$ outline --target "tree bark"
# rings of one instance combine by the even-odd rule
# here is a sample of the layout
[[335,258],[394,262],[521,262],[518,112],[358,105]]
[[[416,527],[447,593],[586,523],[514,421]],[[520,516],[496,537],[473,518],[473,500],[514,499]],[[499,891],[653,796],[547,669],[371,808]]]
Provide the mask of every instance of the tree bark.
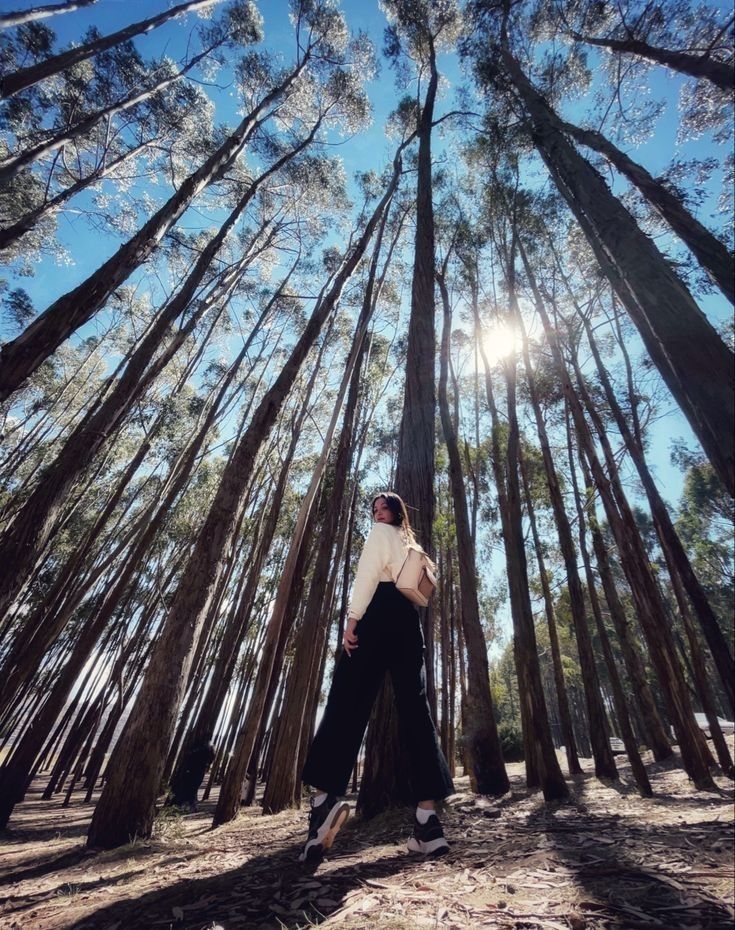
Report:
[[54,4],[46,4],[26,10],[16,11],[0,14],[0,29],[10,28],[32,22],[55,15],[74,11],[94,4],[99,0],[65,0],[65,2]]
[[608,49],[617,53],[630,54],[647,59],[676,71],[693,77],[706,79],[725,91],[732,91],[735,78],[735,70],[732,65],[713,58],[709,55],[697,55],[654,46],[642,40],[631,37],[624,39],[605,38],[583,35],[572,31],[571,36],[579,42]]
[[656,367],[682,409],[716,471],[730,493],[735,493],[735,362],[730,351],[651,240],[644,235],[631,215],[611,192],[598,172],[575,150],[565,137],[562,122],[528,79],[505,45],[501,50],[502,61],[530,116],[532,138],[560,191],[583,230],[605,273],[631,316]]
[[601,133],[594,130],[581,128],[564,121],[561,126],[573,139],[601,154],[630,181],[673,230],[690,251],[731,303],[735,303],[735,265],[732,254],[722,242],[692,215],[680,198],[639,164],[634,161]]
[[88,43],[75,46],[64,52],[43,60],[33,65],[16,71],[5,76],[0,82],[0,98],[7,98],[69,68],[74,65],[141,34],[147,33],[175,17],[188,12],[205,8],[220,0],[188,0],[153,17],[133,24],[107,36],[103,36]]
[[466,714],[463,737],[467,752],[471,789],[477,793],[498,796],[508,792],[510,785],[503,759],[490,687],[487,647],[480,618],[474,549],[468,515],[467,498],[456,430],[450,413],[447,388],[452,314],[445,277],[445,269],[436,275],[442,299],[444,320],[440,356],[439,410],[449,461],[448,469],[456,531],[460,581],[461,612],[468,659],[468,684]]

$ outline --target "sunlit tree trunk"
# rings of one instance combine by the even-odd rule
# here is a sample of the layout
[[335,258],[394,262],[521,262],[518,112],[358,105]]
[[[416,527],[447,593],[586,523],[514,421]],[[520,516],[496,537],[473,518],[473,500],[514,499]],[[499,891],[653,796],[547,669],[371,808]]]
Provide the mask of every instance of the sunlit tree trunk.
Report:
[[735,81],[735,70],[731,64],[715,59],[710,54],[700,55],[653,46],[642,40],[631,37],[619,39],[590,36],[572,32],[572,36],[575,40],[591,45],[608,49],[614,52],[642,57],[676,71],[693,77],[706,79],[725,91],[732,91]]
[[[567,407],[566,412],[567,447],[569,462],[569,469],[577,514],[579,543],[585,569],[587,584],[587,593],[594,618],[612,692],[614,708],[620,732],[636,783],[642,796],[652,796],[653,792],[648,775],[642,761],[630,720],[624,687],[616,666],[609,638],[605,627],[587,545],[587,534],[584,511],[577,479],[571,424]],[[593,507],[594,503],[590,501],[587,506]]]
[[581,128],[564,121],[563,128],[576,141],[600,153],[637,188],[644,197],[675,232],[731,303],[735,303],[735,262],[727,247],[690,212],[680,198],[659,180],[655,178],[641,165],[635,162],[602,134],[594,130]]
[[541,583],[550,642],[554,680],[565,752],[570,776],[582,774],[574,735],[560,648],[554,605],[537,525],[532,498],[528,480],[526,464],[521,449],[519,449],[519,461],[527,512],[532,533]]
[[303,71],[309,56],[305,54],[299,64],[246,115],[236,129],[198,169],[186,178],[165,204],[146,222],[142,228],[109,259],[76,288],[59,298],[42,313],[17,337],[0,347],[0,401],[8,397],[53,353],[56,348],[103,307],[113,292],[139,267],[150,257],[163,237],[185,211],[200,192],[221,178],[234,163],[256,128],[267,118],[266,112],[288,89]]
[[35,64],[8,74],[0,81],[0,97],[7,98],[50,77],[60,73],[78,63],[139,35],[149,32],[173,18],[182,14],[206,8],[219,0],[188,0],[153,17],[135,23],[107,36],[102,36],[87,43],[74,46],[67,51],[45,59]]

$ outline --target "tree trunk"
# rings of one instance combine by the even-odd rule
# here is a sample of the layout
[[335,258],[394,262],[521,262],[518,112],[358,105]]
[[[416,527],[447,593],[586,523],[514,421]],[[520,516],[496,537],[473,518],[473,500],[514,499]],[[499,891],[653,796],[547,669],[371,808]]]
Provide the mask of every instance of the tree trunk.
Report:
[[509,431],[506,462],[507,500],[508,511],[507,526],[508,539],[506,544],[508,583],[512,602],[517,606],[512,612],[514,628],[514,652],[518,677],[520,703],[525,709],[526,732],[533,745],[528,747],[535,758],[541,787],[546,801],[561,799],[569,795],[553,745],[541,678],[532,607],[530,599],[522,518],[518,464],[520,439],[516,408],[516,362],[514,358],[505,361]]
[[[640,754],[631,724],[623,685],[616,666],[610,642],[605,627],[588,550],[584,510],[581,500],[574,458],[571,424],[567,405],[565,412],[566,416],[567,446],[571,481],[577,513],[579,544],[585,568],[588,595],[592,609],[612,691],[614,708],[620,732],[636,783],[642,796],[649,797],[653,795],[651,784]],[[594,507],[594,501],[588,501],[588,507]]]
[[[270,617],[266,629],[263,647],[260,653],[258,670],[252,690],[246,716],[237,736],[232,757],[225,771],[213,820],[214,827],[235,819],[239,811],[242,785],[246,775],[249,783],[245,802],[250,805],[254,798],[258,767],[269,718],[281,676],[286,645],[295,622],[311,557],[316,547],[311,545],[315,530],[324,514],[318,514],[308,491],[296,522],[296,530],[289,548]],[[323,480],[323,472],[318,468],[319,476]]]
[[[566,572],[570,605],[584,688],[590,732],[590,739],[595,765],[595,773],[598,778],[618,779],[618,775],[609,740],[610,736],[609,727],[600,691],[600,686],[586,613],[584,595],[577,565],[577,554],[541,409],[539,396],[530,361],[528,342],[520,312],[513,294],[511,304],[516,322],[522,334],[522,339],[527,382],[537,428],[558,537]],[[530,266],[526,265],[526,271],[532,281],[533,275]]]
[[[542,301],[537,301],[537,309],[542,320],[563,389],[571,410],[578,439],[591,468],[595,482],[601,494],[606,513],[617,542],[655,668],[667,701],[667,706],[678,740],[684,767],[698,788],[711,789],[714,784],[709,773],[705,747],[694,717],[680,666],[673,647],[670,633],[651,574],[650,565],[631,511],[622,496],[613,498],[610,483],[598,460],[579,397],[573,387],[562,355],[556,339],[556,329],[552,325]],[[583,384],[579,388],[584,397]]]
[[703,632],[708,643],[732,712],[735,708],[735,665],[718,620],[694,571],[668,511],[647,465],[641,441],[633,433],[618,403],[607,372],[602,361],[589,321],[583,316],[586,333],[608,404],[629,453],[635,465],[647,496],[655,524],[672,580],[677,576],[690,598]]
[[[431,555],[434,508],[435,383],[434,360],[436,355],[434,282],[435,250],[432,180],[431,137],[434,108],[438,83],[438,74],[432,45],[429,60],[429,81],[419,121],[416,202],[416,227],[403,408],[399,433],[395,488],[406,504],[419,542]],[[380,690],[368,725],[366,748],[366,759],[357,806],[363,816],[370,817],[390,807],[409,803],[412,797],[398,733],[397,715],[392,708],[392,687],[387,681]],[[430,611],[421,610],[425,643],[430,641],[428,626]],[[427,667],[433,664],[433,655],[426,652]]]
[[486,643],[479,612],[475,556],[468,516],[466,492],[455,426],[450,413],[447,389],[452,312],[444,272],[436,273],[443,304],[444,321],[440,357],[439,405],[441,421],[449,459],[449,477],[455,522],[460,580],[461,611],[468,658],[468,685],[466,715],[463,738],[467,751],[471,789],[478,793],[498,796],[507,792],[510,786],[504,763],[498,734],[489,682],[489,669]]
[[529,81],[507,48],[502,48],[502,60],[530,115],[532,137],[564,199],[577,219],[606,274],[634,322],[656,367],[689,421],[719,477],[731,493],[735,493],[735,383],[733,355],[659,251],[607,186],[601,176],[571,145],[564,135],[563,123]]
[[553,673],[559,711],[561,730],[570,775],[583,775],[578,756],[562,663],[562,659],[552,594],[536,522],[532,497],[529,485],[525,458],[519,448],[519,462],[526,504],[540,576],[551,649]]
[[48,58],[28,67],[20,69],[5,76],[0,82],[0,98],[7,98],[15,94],[98,54],[138,35],[149,32],[173,18],[184,13],[205,8],[220,0],[188,0],[153,17],[133,24],[107,36],[102,36],[88,43],[75,46],[64,52]]
[[186,210],[200,192],[222,177],[234,162],[261,121],[261,114],[285,92],[302,72],[307,60],[305,56],[281,83],[270,91],[250,113],[245,116],[237,128],[207,160],[183,182],[172,196],[144,225],[139,231],[96,271],[74,289],[58,299],[41,314],[15,339],[4,344],[0,350],[0,401],[4,400],[23,383],[68,336],[94,316],[104,305],[112,293],[142,264],[151,256],[161,239]]
[[65,0],[65,2],[54,4],[47,4],[25,10],[0,14],[0,29],[10,28],[32,22],[58,14],[75,11],[98,2],[98,0]]
[[652,46],[646,42],[632,37],[622,40],[589,36],[571,32],[572,36],[575,40],[598,47],[606,48],[617,53],[629,54],[649,60],[681,73],[698,78],[705,78],[723,90],[732,92],[735,79],[735,71],[729,63],[712,58],[709,54],[699,55]]
[[660,181],[653,177],[644,167],[633,160],[598,131],[583,128],[564,122],[561,127],[576,141],[600,153],[633,184],[650,204],[669,225],[694,256],[731,303],[735,303],[735,266],[732,255],[724,244],[692,215],[680,198]]

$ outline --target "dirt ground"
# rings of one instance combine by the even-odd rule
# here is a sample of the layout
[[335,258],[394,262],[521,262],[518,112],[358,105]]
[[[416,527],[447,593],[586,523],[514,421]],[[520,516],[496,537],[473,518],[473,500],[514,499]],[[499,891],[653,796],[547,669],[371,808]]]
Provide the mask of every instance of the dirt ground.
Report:
[[568,803],[550,805],[524,788],[522,765],[509,766],[513,791],[498,801],[470,794],[467,779],[457,779],[458,794],[449,800],[442,818],[452,851],[441,859],[425,861],[406,852],[411,812],[396,811],[368,823],[349,820],[327,860],[307,868],[296,862],[304,837],[305,811],[288,811],[267,818],[256,808],[246,810],[234,823],[211,831],[212,798],[198,813],[158,820],[155,837],[114,851],[94,852],[83,848],[92,807],[75,798],[65,810],[59,801],[42,802],[38,784],[15,813],[8,830],[0,833],[0,927],[27,930],[127,930],[131,928],[186,930],[296,930],[317,926],[342,930],[448,930],[486,927],[519,930],[600,930],[604,928],[660,928],[664,930],[733,930],[733,783],[719,778],[717,792],[695,792],[681,769],[648,764],[656,797],[640,799],[624,766],[620,783],[602,783],[589,774],[570,781],[574,795]]

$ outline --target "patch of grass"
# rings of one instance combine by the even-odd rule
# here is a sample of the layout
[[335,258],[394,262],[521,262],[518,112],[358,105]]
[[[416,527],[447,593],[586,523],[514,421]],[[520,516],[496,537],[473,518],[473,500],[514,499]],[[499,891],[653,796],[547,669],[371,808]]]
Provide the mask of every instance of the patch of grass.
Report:
[[55,893],[57,897],[68,898],[73,901],[79,894],[81,890],[79,885],[72,883],[66,883],[57,889]]
[[157,814],[153,824],[152,835],[155,839],[167,842],[182,839],[185,833],[185,826],[183,813],[181,809],[174,806],[164,806]]

